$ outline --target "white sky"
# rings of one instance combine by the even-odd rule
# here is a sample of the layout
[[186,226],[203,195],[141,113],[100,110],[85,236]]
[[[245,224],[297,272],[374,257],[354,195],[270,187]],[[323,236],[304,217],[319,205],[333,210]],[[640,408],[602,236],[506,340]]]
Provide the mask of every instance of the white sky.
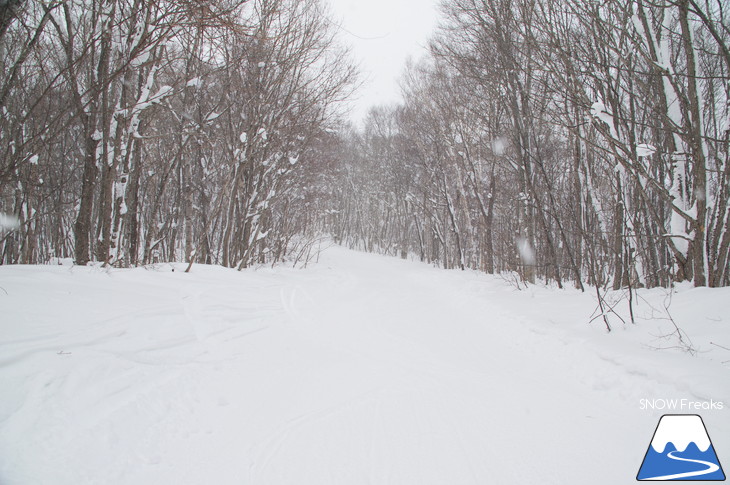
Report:
[[353,54],[360,66],[365,83],[353,100],[352,119],[355,123],[362,121],[371,106],[396,102],[401,99],[398,81],[409,56],[416,60],[426,53],[425,47],[428,39],[436,27],[438,0],[329,0],[335,21],[342,21],[341,40],[352,48]]

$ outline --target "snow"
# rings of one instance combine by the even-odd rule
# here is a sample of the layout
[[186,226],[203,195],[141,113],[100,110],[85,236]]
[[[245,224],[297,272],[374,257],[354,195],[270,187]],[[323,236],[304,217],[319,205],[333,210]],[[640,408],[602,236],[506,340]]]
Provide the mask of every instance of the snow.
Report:
[[591,115],[606,124],[609,128],[611,136],[615,139],[618,139],[618,135],[615,129],[613,116],[609,113],[604,103],[600,101],[596,101],[591,107]]
[[529,241],[525,238],[517,238],[517,246],[520,258],[524,264],[530,265],[534,265],[536,261],[536,255],[534,250]]
[[647,144],[639,144],[636,148],[638,158],[639,157],[645,157],[653,155],[657,150],[653,145]]
[[[662,411],[640,409],[640,400],[658,398],[725,402],[724,409],[701,412],[721,461],[730,450],[729,352],[710,342],[730,348],[730,289],[641,290],[636,302],[637,325],[614,323],[615,331],[607,334],[599,321],[587,324],[596,303],[591,293],[534,286],[520,292],[505,278],[468,271],[446,271],[424,264],[330,247],[306,270],[264,267],[241,272],[196,264],[188,275],[183,264],[127,269],[57,266],[0,266],[0,295],[0,484],[112,484],[337,484],[632,483]],[[667,336],[673,328],[660,309],[671,296],[671,314],[699,351],[695,357],[676,349],[677,341]],[[626,317],[625,301],[614,308]]]
[[20,226],[20,222],[18,218],[12,215],[0,212],[0,231],[7,230],[12,230],[17,228]]
[[200,77],[196,77],[192,79],[191,79],[186,83],[186,87],[191,87],[200,88],[202,85],[202,80]]
[[130,60],[130,66],[133,68],[137,68],[147,63],[150,57],[152,50],[151,48],[147,48],[142,52],[138,55]]
[[[171,86],[165,85],[160,87],[160,88],[151,98],[151,103],[159,103],[166,97],[172,94],[174,90]],[[145,104],[144,102],[139,104]],[[141,110],[144,108],[138,108]]]
[[496,156],[500,156],[504,155],[506,147],[507,141],[504,137],[497,137],[492,142],[492,148],[493,152]]

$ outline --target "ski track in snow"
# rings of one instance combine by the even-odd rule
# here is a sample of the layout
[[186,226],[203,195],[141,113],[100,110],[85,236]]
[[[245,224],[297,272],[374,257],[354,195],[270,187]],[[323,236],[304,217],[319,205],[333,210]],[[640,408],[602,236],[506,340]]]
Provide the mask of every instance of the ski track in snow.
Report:
[[[0,280],[10,295],[0,297],[0,385],[5,395],[0,401],[0,484],[41,484],[367,484],[611,484],[632,482],[659,414],[638,410],[640,398],[707,396],[730,403],[728,369],[706,359],[649,350],[616,332],[610,335],[585,323],[594,307],[589,295],[545,290],[516,291],[500,279],[471,272],[445,271],[422,264],[334,248],[325,251],[319,264],[307,270],[267,269],[242,272],[194,265],[192,273],[136,270],[104,272],[86,268],[1,267]],[[717,449],[730,449],[730,421],[727,409],[704,416]]]

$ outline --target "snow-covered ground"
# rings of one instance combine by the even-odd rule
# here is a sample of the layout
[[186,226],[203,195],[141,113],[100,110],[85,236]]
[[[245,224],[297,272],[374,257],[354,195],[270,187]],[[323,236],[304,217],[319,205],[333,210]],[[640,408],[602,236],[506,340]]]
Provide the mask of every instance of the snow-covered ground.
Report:
[[[670,411],[642,409],[643,399],[686,399],[685,403],[723,402],[723,410],[677,409],[673,412],[701,414],[725,472],[730,464],[730,350],[730,320],[730,289],[680,289],[671,295],[667,290],[642,291],[636,304],[637,324],[624,324],[611,315],[614,331],[608,335],[600,319],[588,324],[596,304],[594,293],[533,287],[519,291],[503,279],[473,272],[447,271],[421,264],[333,247],[308,269],[264,268],[242,272],[198,265],[187,275],[183,265],[127,270],[55,266],[0,266],[0,484],[68,484],[397,484],[632,484],[661,415]],[[662,308],[670,295],[673,320],[688,334],[698,352],[694,357],[678,348],[676,338],[657,338],[674,330]],[[616,307],[627,316],[625,301]]]

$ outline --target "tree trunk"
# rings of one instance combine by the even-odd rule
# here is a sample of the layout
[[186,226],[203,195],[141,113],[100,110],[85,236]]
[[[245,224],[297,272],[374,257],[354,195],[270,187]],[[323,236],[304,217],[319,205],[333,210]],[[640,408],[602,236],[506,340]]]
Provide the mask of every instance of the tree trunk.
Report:
[[74,226],[75,247],[74,251],[75,261],[78,265],[86,265],[90,260],[91,249],[90,244],[90,238],[94,192],[98,171],[96,163],[96,153],[98,141],[94,133],[90,131],[93,127],[88,116],[85,125],[86,137],[84,159],[84,165],[81,194],[78,213]]

